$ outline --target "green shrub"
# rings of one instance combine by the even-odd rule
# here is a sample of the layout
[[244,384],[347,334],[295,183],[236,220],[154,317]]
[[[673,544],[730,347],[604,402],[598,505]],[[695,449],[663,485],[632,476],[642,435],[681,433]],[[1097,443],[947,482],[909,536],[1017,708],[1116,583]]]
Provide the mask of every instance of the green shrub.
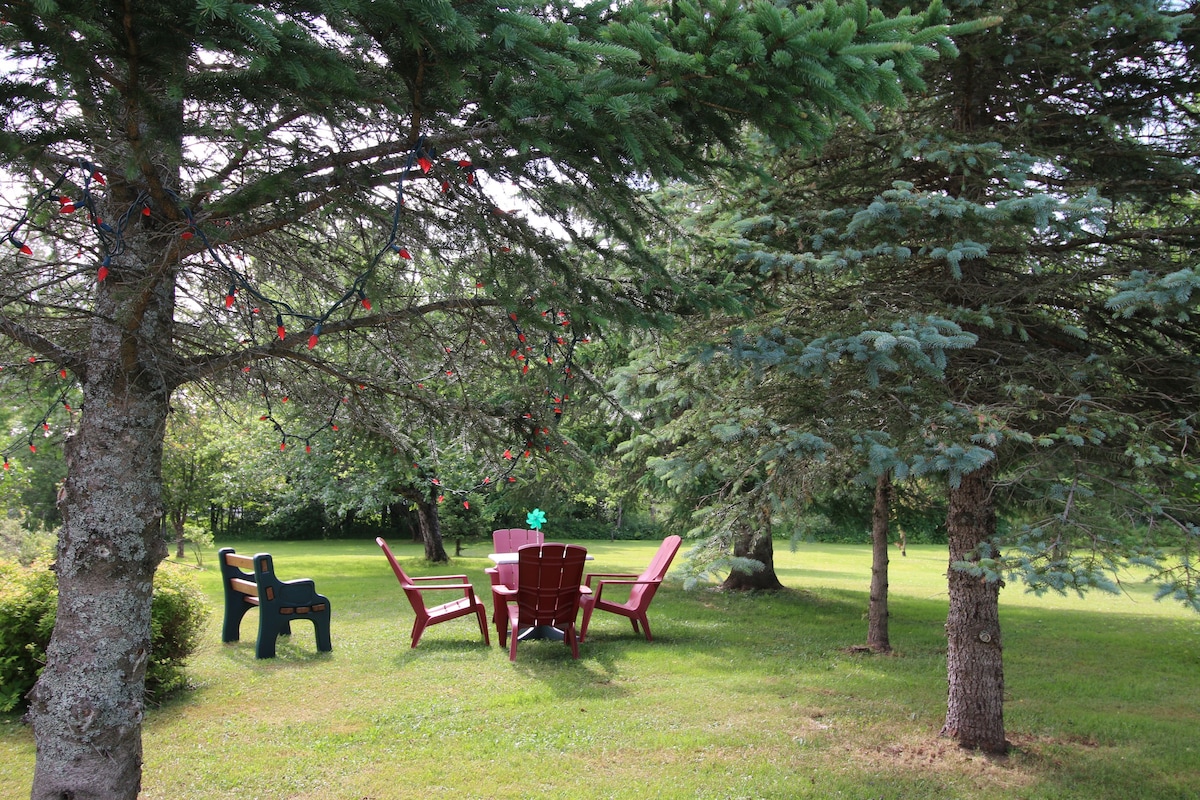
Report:
[[[37,561],[27,567],[13,561],[0,560],[0,711],[8,712],[24,706],[24,696],[33,687],[44,661],[55,620],[57,597],[56,577],[46,561]],[[157,702],[186,685],[184,669],[187,659],[198,646],[210,609],[195,579],[177,567],[168,564],[156,571],[151,613],[152,619],[151,653],[146,676],[146,697]]]
[[182,568],[165,563],[156,571],[151,612],[152,637],[150,659],[147,669],[146,690],[149,699],[160,700],[186,686],[185,669],[187,659],[198,647],[211,610],[196,580]]
[[0,711],[8,712],[23,705],[25,695],[32,687],[45,660],[45,652],[54,624],[57,598],[56,577],[46,561],[35,561],[30,567],[10,560],[0,560]]

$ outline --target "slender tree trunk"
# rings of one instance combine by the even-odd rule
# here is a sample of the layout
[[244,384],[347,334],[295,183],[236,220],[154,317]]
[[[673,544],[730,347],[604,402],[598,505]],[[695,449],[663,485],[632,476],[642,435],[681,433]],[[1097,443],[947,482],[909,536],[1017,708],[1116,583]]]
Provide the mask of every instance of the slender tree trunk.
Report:
[[747,591],[752,590],[779,590],[783,587],[774,570],[772,533],[769,525],[763,529],[756,529],[746,526],[734,542],[733,555],[752,559],[764,564],[762,569],[749,572],[738,570],[732,570],[720,587],[725,590]]
[[180,560],[184,558],[186,554],[186,539],[185,524],[187,515],[184,507],[176,510],[172,510],[169,515],[175,536],[176,551],[175,557]]
[[877,478],[872,517],[872,575],[869,600],[867,647],[875,652],[884,653],[891,651],[888,627],[888,617],[889,520],[892,486],[890,473],[885,473]]
[[955,739],[963,747],[998,754],[1007,752],[1003,715],[1003,681],[1002,644],[998,609],[999,583],[981,580],[955,568],[954,562],[976,558],[971,551],[992,541],[995,534],[995,513],[991,497],[993,467],[989,465],[964,476],[959,486],[950,488],[947,524],[949,541],[949,611],[946,625],[947,637],[948,703],[946,720],[941,733]]
[[37,749],[32,800],[135,800],[140,790],[145,673],[151,637],[150,613],[153,572],[168,552],[162,535],[161,462],[171,383],[167,375],[173,311],[173,277],[153,267],[163,260],[130,231],[127,251],[98,288],[97,309],[82,375],[84,405],[76,435],[66,443],[67,474],[62,503],[64,523],[57,548],[58,603],[56,624],[47,652],[47,662],[30,696],[28,713]]

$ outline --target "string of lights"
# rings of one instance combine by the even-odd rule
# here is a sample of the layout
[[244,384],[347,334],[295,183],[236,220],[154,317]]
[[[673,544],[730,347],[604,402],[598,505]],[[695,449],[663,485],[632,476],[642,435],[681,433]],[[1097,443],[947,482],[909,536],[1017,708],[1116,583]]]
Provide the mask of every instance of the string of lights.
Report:
[[[413,255],[399,240],[405,201],[405,179],[415,168],[429,175],[437,155],[421,140],[409,153],[397,182],[387,239],[341,295],[319,314],[299,312],[286,301],[267,294],[222,254],[220,237],[211,236],[196,215],[173,191],[166,192],[185,216],[186,225],[180,236],[185,240],[198,239],[203,252],[228,280],[224,309],[233,309],[240,297],[254,308],[251,318],[265,309],[274,316],[276,337],[285,340],[289,321],[301,323],[301,330],[311,331],[306,344],[310,350],[318,347],[323,328],[341,309],[359,306],[368,311],[373,309],[365,289],[384,258],[390,254],[411,262]],[[99,168],[84,159],[77,159],[72,166],[84,176],[76,182],[80,196],[72,197],[64,192],[71,174],[68,170],[32,199],[18,219],[0,239],[16,247],[21,256],[34,257],[33,249],[22,233],[41,206],[57,202],[59,214],[72,214],[80,210],[87,211],[87,224],[96,241],[100,260],[96,273],[97,283],[107,280],[114,260],[125,252],[127,227],[139,216],[152,217],[149,193],[141,192],[116,220],[107,221],[100,216],[95,186],[108,186]],[[549,333],[540,351],[548,367],[555,366],[555,348],[566,349],[558,372],[563,382],[562,392],[545,391],[555,425],[562,416],[575,348],[587,338]],[[320,425],[303,432],[289,430],[275,412],[264,379],[263,399],[266,409],[259,419],[271,423],[280,436],[280,451],[286,450],[289,443],[302,443],[306,452],[311,452],[313,440],[323,433],[338,432],[337,415],[346,398],[338,402]],[[526,458],[532,458],[536,437],[550,435],[550,427],[540,426],[522,448],[507,447],[501,457],[508,466],[494,479],[490,476],[479,479],[473,486],[448,489],[436,475],[427,479],[444,492],[462,496],[499,485],[516,482],[517,450]],[[73,411],[67,399],[73,388],[69,386],[29,433],[2,450],[5,472],[11,468],[9,457],[27,445],[30,453],[37,453],[33,438],[39,430],[48,435],[51,417],[62,408]],[[515,311],[507,314],[516,342],[509,354],[521,367],[522,377],[531,371],[528,356],[534,351]],[[548,310],[541,313],[566,330],[571,324],[565,312]],[[475,183],[475,169],[469,160],[458,160],[456,166],[465,173],[468,184]],[[448,178],[440,181],[443,194],[452,190]],[[447,368],[443,374],[453,376],[454,370]],[[534,415],[527,411],[524,418],[531,421]],[[30,357],[29,364],[39,363],[37,357]],[[66,369],[60,369],[60,377],[66,378]],[[455,348],[445,347],[448,356]],[[484,286],[477,282],[477,292]]]

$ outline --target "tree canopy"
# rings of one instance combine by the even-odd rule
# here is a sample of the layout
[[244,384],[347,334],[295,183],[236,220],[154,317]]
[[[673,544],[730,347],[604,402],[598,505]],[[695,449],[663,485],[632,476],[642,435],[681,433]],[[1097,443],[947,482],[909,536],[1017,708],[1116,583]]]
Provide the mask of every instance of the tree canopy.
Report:
[[[834,113],[865,120],[867,103],[897,103],[904,88],[918,87],[920,63],[952,51],[941,7],[890,16],[860,1],[798,6],[738,2],[481,4],[408,0],[289,0],[260,4],[189,0],[102,5],[74,0],[0,2],[2,167],[29,192],[6,212],[0,322],[6,360],[23,371],[75,383],[82,413],[66,445],[67,477],[62,496],[57,626],[29,709],[38,751],[33,797],[135,797],[138,791],[151,575],[166,550],[160,537],[162,440],[174,391],[203,383],[212,396],[247,390],[261,397],[269,421],[284,398],[330,409],[362,392],[415,416],[454,419],[448,409],[472,397],[458,343],[486,341],[471,363],[508,364],[524,396],[486,414],[520,430],[534,398],[561,374],[563,352],[612,323],[660,315],[680,293],[642,236],[655,214],[642,199],[646,181],[701,175],[720,168],[743,126],[757,126],[784,143],[814,143],[829,134]],[[281,446],[303,443],[307,430],[280,428]]]

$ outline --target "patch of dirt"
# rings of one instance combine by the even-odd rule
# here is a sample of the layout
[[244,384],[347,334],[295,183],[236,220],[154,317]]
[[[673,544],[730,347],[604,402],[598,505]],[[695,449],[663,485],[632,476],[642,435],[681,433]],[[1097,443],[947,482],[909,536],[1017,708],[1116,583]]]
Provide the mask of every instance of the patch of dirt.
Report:
[[874,747],[851,751],[850,755],[872,769],[880,771],[895,770],[909,770],[923,774],[936,773],[972,776],[991,785],[1012,789],[1017,789],[1031,785],[1037,777],[1023,769],[1023,759],[990,755],[963,749],[949,739],[940,738],[928,739],[914,739],[895,741]]

